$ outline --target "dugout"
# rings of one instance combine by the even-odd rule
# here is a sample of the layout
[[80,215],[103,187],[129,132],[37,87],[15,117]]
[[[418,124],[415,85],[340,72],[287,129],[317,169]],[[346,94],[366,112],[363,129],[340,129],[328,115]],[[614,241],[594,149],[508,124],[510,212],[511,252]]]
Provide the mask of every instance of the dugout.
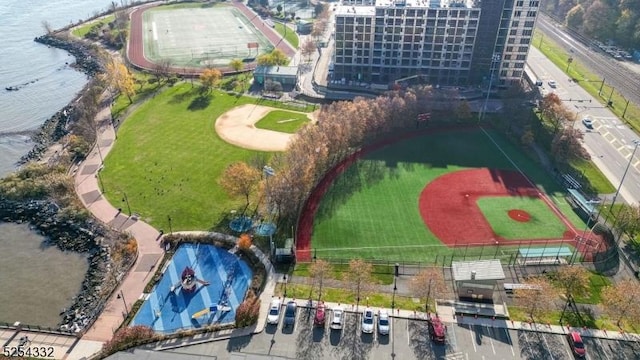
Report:
[[452,274],[459,300],[484,301],[491,301],[497,285],[498,280],[505,280],[505,275],[502,266],[499,260],[483,260],[463,262],[452,261]]
[[253,76],[256,83],[263,85],[268,80],[279,83],[285,86],[289,85],[289,87],[294,86],[297,82],[298,66],[258,66],[254,71]]

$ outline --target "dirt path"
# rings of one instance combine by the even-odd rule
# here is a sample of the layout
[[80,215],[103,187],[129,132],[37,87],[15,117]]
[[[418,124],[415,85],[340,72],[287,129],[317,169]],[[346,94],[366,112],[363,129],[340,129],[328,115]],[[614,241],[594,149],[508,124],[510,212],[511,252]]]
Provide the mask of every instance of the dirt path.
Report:
[[[285,151],[290,141],[296,135],[270,130],[260,129],[256,128],[254,124],[272,111],[280,109],[265,106],[248,104],[236,107],[223,114],[216,120],[215,129],[218,135],[224,140],[234,145],[248,149],[263,151]],[[313,121],[315,117],[314,112],[306,115]]]

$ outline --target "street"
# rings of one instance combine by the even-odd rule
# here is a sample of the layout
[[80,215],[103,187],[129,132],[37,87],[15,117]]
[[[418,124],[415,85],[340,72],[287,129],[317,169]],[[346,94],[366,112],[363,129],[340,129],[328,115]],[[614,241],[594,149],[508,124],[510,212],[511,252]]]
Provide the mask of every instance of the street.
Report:
[[[578,114],[573,126],[585,132],[584,145],[596,166],[600,169],[616,188],[619,186],[634,148],[633,141],[640,139],[629,128],[604,106],[591,97],[587,92],[570,79],[537,49],[531,46],[527,64],[539,79],[543,81],[542,93],[555,92],[568,108]],[[640,159],[638,151],[633,158],[619,195],[615,202],[619,202],[623,199],[628,203],[638,203],[640,199]],[[590,117],[594,122],[592,130],[586,128],[580,121],[585,117]],[[551,88],[547,82],[554,79],[557,83],[556,88]],[[610,196],[605,204],[610,204],[612,197]]]

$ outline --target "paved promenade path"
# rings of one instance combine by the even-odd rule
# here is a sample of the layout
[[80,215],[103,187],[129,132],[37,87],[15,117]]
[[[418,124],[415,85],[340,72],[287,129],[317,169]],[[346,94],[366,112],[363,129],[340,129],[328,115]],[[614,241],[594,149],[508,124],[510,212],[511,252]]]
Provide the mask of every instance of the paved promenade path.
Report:
[[130,233],[137,241],[138,247],[138,257],[135,264],[114,293],[100,316],[83,337],[83,340],[90,340],[100,342],[105,342],[111,339],[113,333],[120,325],[133,304],[141,295],[146,284],[155,270],[155,266],[162,257],[163,253],[158,241],[160,235],[159,231],[140,220],[135,219],[119,211],[104,198],[98,183],[98,172],[101,168],[104,158],[112,148],[115,140],[115,132],[111,122],[110,106],[104,106],[96,116],[96,122],[99,126],[96,145],[83,163],[77,168],[75,176],[75,188],[79,197],[87,209],[98,219],[112,228]]

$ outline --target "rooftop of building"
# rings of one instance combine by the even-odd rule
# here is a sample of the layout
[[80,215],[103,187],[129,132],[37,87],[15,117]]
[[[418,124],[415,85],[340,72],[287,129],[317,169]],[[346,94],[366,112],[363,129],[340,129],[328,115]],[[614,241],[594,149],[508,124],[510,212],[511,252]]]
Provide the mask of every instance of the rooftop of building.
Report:
[[455,281],[482,280],[501,280],[506,278],[500,261],[498,260],[479,260],[477,261],[470,261],[462,262],[456,261],[452,262],[452,267],[453,277]]
[[373,5],[350,5],[346,4],[341,6],[337,6],[335,13],[337,15],[353,14],[354,15],[375,15],[375,8],[429,8],[433,9],[464,8],[471,8],[476,7],[476,0],[375,0]]
[[267,75],[283,75],[296,76],[298,72],[298,66],[259,66],[254,70],[254,74]]

